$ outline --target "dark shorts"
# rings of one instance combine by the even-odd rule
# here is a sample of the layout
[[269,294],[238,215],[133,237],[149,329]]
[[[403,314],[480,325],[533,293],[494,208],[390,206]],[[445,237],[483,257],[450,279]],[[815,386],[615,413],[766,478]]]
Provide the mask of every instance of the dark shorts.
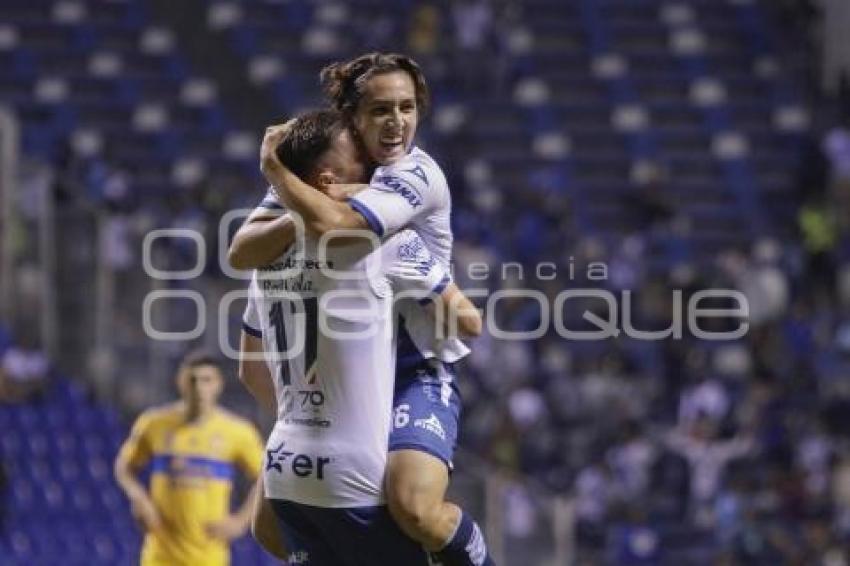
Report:
[[280,526],[289,556],[287,560],[290,566],[366,566],[393,565],[428,566],[432,564],[426,551],[416,542],[405,535],[391,517],[386,506],[346,508],[324,508],[280,500],[270,500]]
[[455,381],[454,366],[434,359],[429,359],[396,374],[392,419],[389,444],[389,451],[411,449],[428,453],[440,459],[451,469],[454,452],[456,448],[461,407],[461,403]]

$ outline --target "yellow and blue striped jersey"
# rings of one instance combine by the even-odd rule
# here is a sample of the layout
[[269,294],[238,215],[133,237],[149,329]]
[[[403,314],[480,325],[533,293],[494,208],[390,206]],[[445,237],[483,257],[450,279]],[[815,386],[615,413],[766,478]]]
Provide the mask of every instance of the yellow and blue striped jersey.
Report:
[[144,537],[141,566],[223,566],[229,564],[229,549],[227,544],[209,537],[204,530],[207,523],[223,519],[229,514],[231,490],[236,468],[253,480],[260,473],[263,449],[258,432],[249,422],[220,408],[199,422],[187,422],[181,404],[177,403],[145,411],[135,422],[130,436],[121,449],[121,454],[137,471],[149,466],[151,497],[162,519],[163,528]]

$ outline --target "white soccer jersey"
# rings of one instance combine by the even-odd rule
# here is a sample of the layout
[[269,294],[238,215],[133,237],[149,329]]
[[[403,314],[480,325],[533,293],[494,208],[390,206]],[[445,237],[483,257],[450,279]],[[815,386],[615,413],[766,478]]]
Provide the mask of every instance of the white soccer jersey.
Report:
[[[395,375],[395,315],[391,304],[400,293],[424,300],[433,292],[437,293],[449,282],[447,272],[430,255],[415,232],[407,229],[388,239],[379,249],[365,255],[370,246],[358,244],[330,248],[326,260],[316,260],[315,240],[307,239],[305,256],[297,260],[294,248],[260,274],[282,273],[285,268],[300,267],[300,274],[263,280],[255,275],[244,323],[248,332],[262,335],[267,352],[284,352],[270,363],[279,405],[278,419],[268,441],[265,473],[266,497],[325,507],[350,507],[376,505],[384,502],[383,483],[386,463]],[[322,267],[360,278],[340,280],[321,272]]]
[[[453,236],[450,225],[451,205],[451,195],[441,167],[425,152],[415,146],[404,158],[390,165],[377,168],[372,177],[369,186],[349,200],[349,204],[364,217],[372,230],[380,236],[393,233],[404,227],[415,229],[433,257],[448,271],[450,265]],[[455,362],[468,354],[469,350],[459,339],[437,339],[433,321],[418,309],[408,306],[400,310],[413,345],[422,358],[435,357],[445,362]]]
[[369,186],[349,200],[351,206],[364,216],[372,230],[380,236],[392,234],[405,227],[415,229],[433,256],[447,269],[450,263],[453,236],[450,225],[451,197],[445,177],[439,165],[426,153],[415,146],[405,157],[390,165],[378,167],[371,178]]
[[[425,151],[415,147],[404,157],[392,165],[377,167],[368,187],[349,199],[349,204],[366,219],[371,229],[382,238],[405,227],[415,229],[432,256],[448,271],[450,266],[453,237],[450,224],[451,198],[445,177],[440,167]],[[471,350],[458,338],[438,339],[433,320],[414,305],[402,303],[400,309],[410,341],[399,345],[407,355],[415,355],[422,358],[436,358],[445,362],[453,363],[466,356]],[[259,207],[266,209],[282,208],[275,190],[271,187]]]

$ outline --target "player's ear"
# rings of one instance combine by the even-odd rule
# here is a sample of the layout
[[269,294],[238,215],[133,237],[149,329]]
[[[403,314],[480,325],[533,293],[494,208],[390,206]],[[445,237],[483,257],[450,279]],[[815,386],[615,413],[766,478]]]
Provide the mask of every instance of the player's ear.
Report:
[[321,190],[326,191],[329,185],[334,184],[336,180],[335,176],[330,171],[326,171],[319,174],[318,179],[318,186]]

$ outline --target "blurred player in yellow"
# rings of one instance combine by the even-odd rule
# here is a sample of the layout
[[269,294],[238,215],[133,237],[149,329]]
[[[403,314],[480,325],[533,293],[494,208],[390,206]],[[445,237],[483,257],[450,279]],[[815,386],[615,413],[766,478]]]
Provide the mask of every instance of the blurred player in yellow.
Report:
[[[182,400],[146,411],[137,419],[115,462],[115,478],[130,500],[133,514],[146,533],[141,556],[141,566],[224,566],[230,563],[229,542],[245,533],[250,525],[256,490],[255,486],[235,513],[230,513],[230,495],[236,467],[254,483],[261,469],[263,449],[258,432],[250,423],[220,407],[217,403],[225,382],[218,361],[208,355],[192,353],[185,357],[177,373],[177,384]],[[139,480],[137,475],[150,466],[149,491]]]

